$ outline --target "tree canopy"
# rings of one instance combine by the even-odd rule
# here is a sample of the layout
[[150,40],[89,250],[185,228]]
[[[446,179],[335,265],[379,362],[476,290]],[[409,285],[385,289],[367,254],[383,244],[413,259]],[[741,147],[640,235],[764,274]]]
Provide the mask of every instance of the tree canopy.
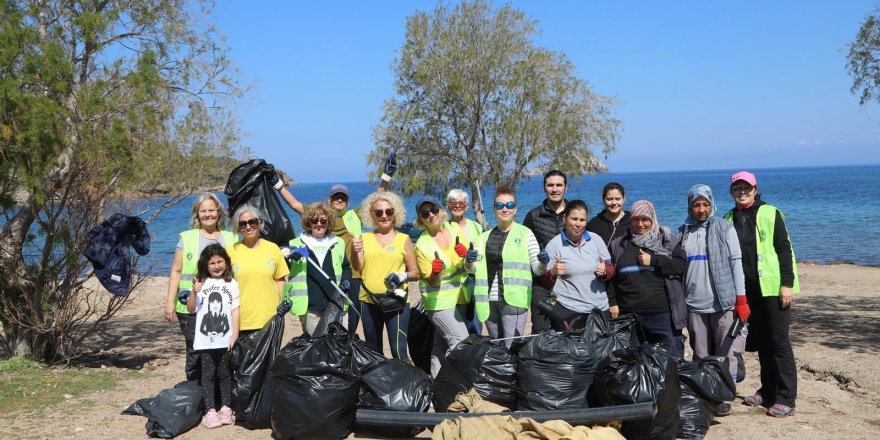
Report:
[[859,97],[859,102],[862,106],[871,101],[880,101],[880,20],[875,12],[867,15],[859,30],[853,43],[849,46],[847,70],[854,80],[850,92]]
[[397,177],[405,193],[425,192],[436,193],[462,185],[470,190],[478,220],[482,221],[479,194],[483,185],[489,184],[516,187],[529,169],[559,169],[575,177],[592,172],[598,163],[597,158],[615,151],[621,124],[613,115],[615,99],[596,94],[586,82],[575,75],[575,67],[565,54],[536,46],[532,40],[537,34],[537,23],[508,4],[494,9],[487,1],[477,0],[449,6],[441,3],[432,13],[418,12],[407,19],[405,40],[393,65],[395,96],[385,102],[380,124],[374,129],[375,149],[368,156],[369,163],[379,165],[390,150],[398,153],[399,169]]

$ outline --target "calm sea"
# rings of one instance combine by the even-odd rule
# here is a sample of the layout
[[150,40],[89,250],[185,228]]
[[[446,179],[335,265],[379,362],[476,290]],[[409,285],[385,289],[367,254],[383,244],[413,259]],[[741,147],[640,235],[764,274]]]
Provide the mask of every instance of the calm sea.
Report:
[[[780,208],[784,213],[798,260],[826,263],[849,262],[861,265],[880,266],[880,255],[870,243],[880,238],[880,165],[860,166],[759,169],[754,170],[764,200]],[[569,181],[568,199],[584,199],[589,204],[590,218],[602,209],[601,190],[605,183],[615,181],[625,186],[627,210],[635,200],[647,199],[657,206],[660,223],[674,228],[682,224],[687,214],[687,191],[693,184],[702,183],[713,187],[720,216],[734,205],[728,190],[730,177],[735,170],[693,171],[622,173],[588,176],[578,181],[573,179]],[[165,211],[151,223],[152,248],[150,254],[141,261],[140,266],[159,274],[168,274],[179,232],[188,228],[188,217],[194,197]],[[518,205],[517,220],[521,221],[529,210],[543,201],[542,178],[536,177],[524,182],[517,191]],[[290,190],[304,203],[326,200],[331,183],[323,184],[297,184]],[[349,187],[353,201],[358,202],[376,188],[364,182],[345,182]],[[415,196],[407,199],[407,219],[414,220]],[[288,210],[297,232],[301,232],[298,215]],[[482,197],[487,206],[491,201],[492,188],[486,188]],[[489,211],[490,222],[495,222]]]

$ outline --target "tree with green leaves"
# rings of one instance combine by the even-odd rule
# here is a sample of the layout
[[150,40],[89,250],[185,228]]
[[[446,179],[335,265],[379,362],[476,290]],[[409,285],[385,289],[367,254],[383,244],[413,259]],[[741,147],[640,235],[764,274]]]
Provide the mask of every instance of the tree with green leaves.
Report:
[[393,66],[395,96],[386,102],[380,124],[374,129],[375,149],[368,156],[369,163],[378,166],[390,150],[398,153],[399,170],[396,177],[406,194],[418,192],[438,193],[461,185],[470,190],[478,222],[484,222],[479,194],[483,186],[489,184],[516,187],[528,170],[558,169],[576,177],[593,172],[599,163],[598,154],[606,155],[614,150],[619,136],[620,121],[613,116],[615,99],[596,94],[587,83],[575,75],[575,67],[564,54],[535,46],[532,38],[538,33],[536,22],[508,4],[495,9],[487,0],[465,1],[453,6],[441,4],[432,13],[418,12],[407,19],[405,41]]
[[854,42],[849,46],[847,70],[853,79],[853,84],[851,88],[851,93],[858,96],[860,105],[864,105],[871,101],[880,101],[880,20],[875,11],[867,16],[861,26]]
[[[176,0],[100,0],[78,1],[36,0],[2,0],[0,10],[0,243],[0,352],[49,360],[69,359],[81,353],[83,339],[101,327],[128,302],[128,298],[113,297],[89,282],[91,268],[81,254],[89,240],[88,232],[113,212],[121,211],[151,219],[206,184],[221,184],[242,155],[237,126],[228,109],[247,90],[236,81],[236,74],[213,26],[207,22],[209,3]],[[132,288],[136,290],[144,276],[135,274]],[[161,200],[147,197],[161,193]]]

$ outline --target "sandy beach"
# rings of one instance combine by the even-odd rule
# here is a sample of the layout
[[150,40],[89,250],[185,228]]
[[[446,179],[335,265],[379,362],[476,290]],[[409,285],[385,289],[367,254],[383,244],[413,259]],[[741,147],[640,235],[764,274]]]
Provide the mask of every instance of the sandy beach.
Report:
[[[743,406],[738,397],[732,415],[716,420],[706,439],[749,438],[779,438],[824,439],[832,438],[871,439],[880,437],[880,371],[877,367],[880,362],[880,298],[877,294],[880,283],[880,269],[848,265],[799,264],[802,292],[795,299],[791,335],[799,371],[799,393],[796,416],[785,419],[774,419],[763,414],[763,410]],[[136,369],[137,377],[123,381],[115,390],[76,397],[46,408],[42,418],[28,417],[11,418],[0,416],[0,438],[71,438],[96,439],[145,438],[144,417],[119,415],[121,411],[139,398],[153,396],[183,379],[183,342],[176,322],[170,325],[162,316],[167,277],[153,277],[126,309],[113,320],[106,331],[93,336],[88,343],[96,352],[89,364],[93,367]],[[236,438],[243,439],[271,439],[270,430],[249,431],[236,425],[211,431],[199,426],[178,438],[187,439]],[[747,378],[738,388],[738,396],[751,395],[758,388],[758,363],[756,354],[746,353]],[[284,342],[302,333],[297,319],[287,319]],[[430,437],[430,431],[424,431],[419,437]],[[89,405],[79,405],[85,398],[91,401]],[[366,438],[353,434],[348,438]]]

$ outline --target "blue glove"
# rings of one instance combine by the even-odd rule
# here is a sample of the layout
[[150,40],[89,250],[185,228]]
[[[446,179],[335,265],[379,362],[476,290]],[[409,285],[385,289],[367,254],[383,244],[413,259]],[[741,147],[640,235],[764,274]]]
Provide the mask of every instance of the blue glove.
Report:
[[390,286],[392,290],[396,289],[406,282],[407,278],[408,278],[406,272],[395,272],[390,274],[385,278],[385,282]]
[[350,291],[351,287],[350,282],[347,280],[342,280],[338,285],[340,289],[346,293]]
[[183,290],[178,292],[177,297],[178,299],[181,304],[187,304],[187,301],[190,295],[191,295],[191,291],[189,290]]
[[289,312],[290,311],[292,307],[292,303],[289,299],[285,298],[280,304],[277,309],[277,314],[282,316]]
[[302,246],[298,248],[293,248],[289,258],[293,259],[295,261],[299,261],[302,257],[308,256],[309,252],[308,248],[304,246]]
[[549,255],[546,251],[542,251],[538,253],[537,258],[541,263],[545,264],[549,263],[550,259]]
[[465,258],[466,261],[472,263],[478,260],[479,255],[478,251],[473,247],[473,243],[471,243],[467,252]]
[[396,153],[392,151],[388,156],[385,163],[383,172],[390,177],[392,177],[396,171],[397,167],[396,158]]

